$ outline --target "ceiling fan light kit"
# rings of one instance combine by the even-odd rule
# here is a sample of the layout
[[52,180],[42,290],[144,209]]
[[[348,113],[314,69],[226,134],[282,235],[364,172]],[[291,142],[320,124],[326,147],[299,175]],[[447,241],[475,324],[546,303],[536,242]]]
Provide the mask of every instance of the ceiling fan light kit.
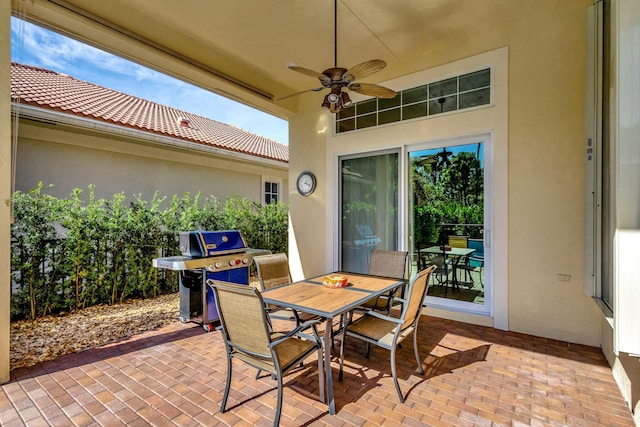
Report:
[[287,64],[287,67],[292,70],[313,77],[318,78],[322,87],[307,90],[294,95],[298,95],[310,91],[318,91],[326,88],[330,89],[330,93],[325,96],[321,106],[335,113],[353,105],[352,101],[347,93],[343,91],[344,87],[351,91],[359,93],[363,95],[390,99],[396,97],[396,92],[385,87],[374,84],[360,83],[353,83],[356,79],[368,76],[382,70],[386,65],[385,61],[378,59],[366,61],[348,69],[337,67],[337,0],[334,0],[334,67],[327,69],[321,73],[305,68],[301,67],[294,63]]

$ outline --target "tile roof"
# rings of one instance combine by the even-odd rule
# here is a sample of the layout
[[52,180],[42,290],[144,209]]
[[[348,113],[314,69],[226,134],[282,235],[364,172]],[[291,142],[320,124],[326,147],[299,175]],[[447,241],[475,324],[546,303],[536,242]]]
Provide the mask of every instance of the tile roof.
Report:
[[[227,124],[184,111],[179,110],[73,78],[67,75],[41,68],[12,62],[11,95],[12,101],[132,128],[226,150],[283,162],[289,162],[289,151],[286,145]],[[181,118],[189,121],[189,125],[183,127],[180,123]]]

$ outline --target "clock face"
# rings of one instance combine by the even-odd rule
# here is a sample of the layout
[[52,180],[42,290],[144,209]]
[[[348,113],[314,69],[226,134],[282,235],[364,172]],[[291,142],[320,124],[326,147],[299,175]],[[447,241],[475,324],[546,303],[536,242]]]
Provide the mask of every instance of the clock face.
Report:
[[311,194],[315,190],[316,182],[315,176],[310,172],[302,172],[299,176],[297,182],[297,188],[299,193],[306,196]]

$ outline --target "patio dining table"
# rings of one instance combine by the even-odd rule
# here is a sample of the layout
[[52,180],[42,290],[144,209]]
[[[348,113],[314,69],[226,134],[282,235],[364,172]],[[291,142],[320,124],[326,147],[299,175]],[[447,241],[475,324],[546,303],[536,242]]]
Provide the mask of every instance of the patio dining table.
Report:
[[[325,319],[325,327],[323,343],[327,401],[330,414],[335,414],[335,405],[331,365],[331,348],[333,329],[333,319],[338,317],[354,309],[370,299],[387,293],[408,283],[408,281],[403,279],[391,278],[339,271],[329,274],[334,275],[342,275],[347,277],[347,286],[343,288],[328,288],[323,285],[323,279],[327,274],[306,279],[263,292],[262,294],[264,302],[284,307],[288,307],[301,312],[319,316]],[[321,384],[321,401],[323,396]]]
[[440,255],[444,254],[445,258],[451,258],[452,276],[452,289],[454,290],[459,287],[459,283],[457,277],[456,269],[461,259],[470,255],[476,250],[473,248],[450,247],[448,250],[444,250],[439,246],[432,246],[419,250],[419,257],[423,254]]

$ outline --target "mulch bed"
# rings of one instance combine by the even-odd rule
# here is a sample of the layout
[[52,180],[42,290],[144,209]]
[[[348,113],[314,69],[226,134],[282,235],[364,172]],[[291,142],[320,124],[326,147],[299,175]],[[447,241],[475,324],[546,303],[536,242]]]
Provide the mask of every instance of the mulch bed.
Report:
[[74,313],[56,316],[49,316],[33,321],[17,321],[10,324],[10,370],[24,368],[68,354],[114,341],[168,324],[179,321],[179,293],[174,293],[153,299],[135,300],[111,306],[103,305],[87,308]]

